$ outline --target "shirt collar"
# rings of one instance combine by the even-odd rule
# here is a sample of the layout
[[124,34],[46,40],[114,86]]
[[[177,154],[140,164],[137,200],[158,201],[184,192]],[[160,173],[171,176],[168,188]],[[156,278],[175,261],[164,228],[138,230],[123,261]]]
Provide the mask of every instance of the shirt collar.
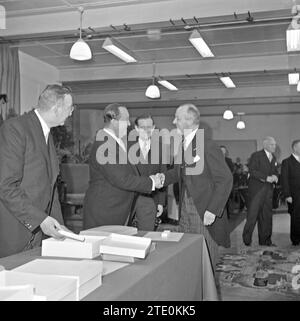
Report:
[[271,153],[265,149],[264,150],[268,158],[271,157],[269,156],[273,154]]
[[124,142],[121,139],[117,137],[113,131],[109,128],[104,128],[103,130],[113,138],[126,153],[126,150]]
[[34,109],[34,111],[38,118],[40,122],[43,132],[46,142],[46,143],[48,142],[48,138],[50,130],[50,129],[40,114],[37,109]]
[[198,127],[195,129],[186,136],[184,140],[184,149],[186,150],[189,145],[192,141],[194,137],[195,136],[198,129]]
[[292,154],[297,161],[300,162],[300,157],[297,155],[293,153]]

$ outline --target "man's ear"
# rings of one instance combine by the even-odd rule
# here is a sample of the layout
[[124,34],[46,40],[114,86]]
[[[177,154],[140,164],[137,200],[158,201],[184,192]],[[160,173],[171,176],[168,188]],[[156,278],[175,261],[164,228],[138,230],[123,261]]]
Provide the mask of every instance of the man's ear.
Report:
[[138,126],[135,125],[135,129],[138,133],[139,131],[139,130]]

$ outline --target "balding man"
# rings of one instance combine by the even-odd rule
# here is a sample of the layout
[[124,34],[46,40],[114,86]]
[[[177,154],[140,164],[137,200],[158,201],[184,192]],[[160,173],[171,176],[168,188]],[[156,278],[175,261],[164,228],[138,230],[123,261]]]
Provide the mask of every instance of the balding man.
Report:
[[180,189],[179,196],[179,224],[182,232],[204,234],[208,247],[213,267],[216,267],[218,256],[218,245],[225,247],[230,247],[230,241],[227,214],[224,215],[224,209],[232,187],[233,180],[232,175],[226,163],[220,148],[212,141],[207,138],[199,128],[200,118],[200,113],[197,107],[192,104],[183,104],[176,111],[174,122],[173,122],[184,139],[179,149],[180,151],[175,159],[175,166],[173,170],[167,171],[165,177],[165,186],[178,181]]
[[73,108],[72,96],[69,88],[58,85],[49,85],[40,95],[37,107],[24,115],[6,120],[0,128],[0,257],[6,256],[40,246],[43,234],[57,238],[61,238],[58,230],[63,228],[63,220],[55,183],[59,170],[58,160],[50,131],[52,127],[63,125],[67,117],[72,114]]
[[104,129],[99,130],[92,148],[89,160],[90,172],[90,182],[85,196],[83,210],[83,227],[86,229],[104,225],[123,225],[127,224],[134,203],[135,192],[146,193],[150,194],[155,188],[159,186],[160,181],[155,179],[154,175],[141,177],[139,173],[137,167],[128,160],[126,141],[124,139],[127,133],[127,129],[130,124],[128,111],[126,107],[118,103],[108,104],[104,110],[104,121],[105,125]]
[[258,222],[258,231],[259,245],[266,246],[276,246],[272,242],[271,238],[272,234],[272,209],[273,189],[273,185],[278,182],[278,174],[276,158],[275,158],[274,153],[276,149],[276,140],[272,137],[266,137],[263,141],[263,149],[252,154],[249,163],[249,178],[248,191],[249,203],[246,223],[243,232],[243,241],[246,246],[250,246],[252,241],[252,235],[256,222]]

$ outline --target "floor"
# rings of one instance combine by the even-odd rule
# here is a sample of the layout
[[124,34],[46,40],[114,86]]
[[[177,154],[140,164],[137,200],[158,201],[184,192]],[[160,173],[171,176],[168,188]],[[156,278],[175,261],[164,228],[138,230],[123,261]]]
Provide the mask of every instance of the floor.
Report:
[[[276,245],[277,247],[271,249],[287,249],[288,251],[297,249],[299,247],[292,247],[289,236],[290,222],[290,216],[287,212],[286,208],[283,206],[273,213],[273,229],[272,240]],[[268,296],[266,296],[266,292],[260,291],[256,290],[258,289],[229,287],[220,285],[218,281],[218,271],[216,274],[216,281],[219,294],[219,299],[223,301],[239,301],[268,300]],[[250,249],[244,245],[242,239],[242,233],[245,222],[246,212],[232,214],[230,218],[231,234],[231,249],[220,249],[221,256],[222,255],[226,254],[231,255],[239,254]],[[253,236],[251,249],[265,250],[258,244],[257,225],[256,227]],[[274,291],[270,297],[270,300],[282,300],[283,296],[274,297]],[[299,294],[299,300],[300,298],[300,292]]]

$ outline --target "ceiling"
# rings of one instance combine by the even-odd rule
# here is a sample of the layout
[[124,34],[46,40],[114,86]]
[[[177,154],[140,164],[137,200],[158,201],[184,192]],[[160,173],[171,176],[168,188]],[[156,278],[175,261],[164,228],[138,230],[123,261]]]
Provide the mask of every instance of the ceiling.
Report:
[[[172,106],[187,100],[206,106],[215,104],[241,103],[255,97],[258,102],[300,102],[300,96],[295,87],[288,85],[288,73],[300,69],[300,57],[299,52],[288,53],[286,47],[286,30],[291,20],[291,8],[295,1],[283,0],[248,1],[234,0],[223,1],[219,0],[106,0],[99,1],[82,0],[32,0],[0,1],[0,5],[5,7],[7,15],[7,30],[0,30],[0,42],[9,42],[12,47],[17,46],[23,52],[58,68],[61,81],[71,86],[76,96],[77,103],[83,106],[101,106],[114,100],[125,102],[134,106]],[[82,62],[75,61],[69,58],[70,48],[78,37],[79,15],[76,8],[81,5],[85,10],[83,18],[83,34],[93,53],[93,60]],[[149,100],[144,95],[145,89],[151,82],[154,61],[156,65],[156,76],[161,75],[179,88],[178,92],[171,92],[161,86],[162,98],[158,101]],[[101,47],[106,36],[112,36],[132,51],[139,62],[132,64],[127,64],[106,51]],[[196,27],[214,54],[214,58],[202,58],[189,41],[190,34]],[[226,89],[219,79],[220,75],[230,75],[237,88],[233,89]]]

